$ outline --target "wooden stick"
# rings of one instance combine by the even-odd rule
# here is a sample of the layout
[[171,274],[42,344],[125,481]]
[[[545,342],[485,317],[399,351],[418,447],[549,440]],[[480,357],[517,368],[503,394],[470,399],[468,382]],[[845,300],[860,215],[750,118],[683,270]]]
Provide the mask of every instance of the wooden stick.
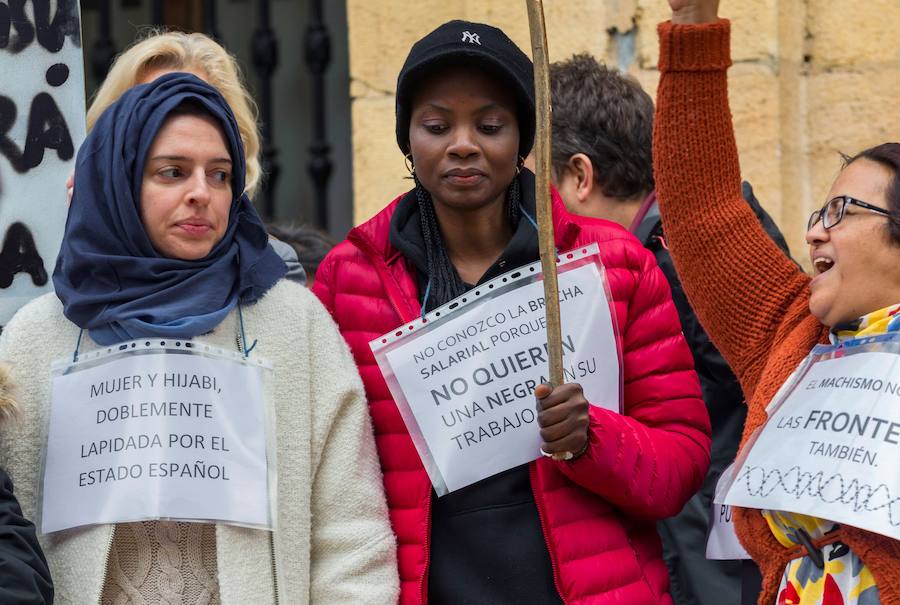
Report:
[[557,257],[551,207],[550,180],[551,158],[551,111],[549,63],[546,32],[542,0],[526,0],[533,57],[536,106],[536,131],[534,151],[536,162],[536,199],[540,256],[542,265],[547,329],[550,385],[554,388],[563,384],[561,329],[556,261]]

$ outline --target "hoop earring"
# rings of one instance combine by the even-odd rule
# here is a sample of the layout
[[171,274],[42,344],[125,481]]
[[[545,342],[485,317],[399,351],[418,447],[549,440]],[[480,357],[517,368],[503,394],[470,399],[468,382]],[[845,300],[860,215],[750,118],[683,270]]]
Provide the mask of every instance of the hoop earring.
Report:
[[415,170],[414,163],[410,152],[404,155],[404,162],[407,169],[410,175],[415,176]]
[[524,167],[525,159],[523,156],[518,156],[518,158],[516,166],[516,176],[519,176],[523,167]]

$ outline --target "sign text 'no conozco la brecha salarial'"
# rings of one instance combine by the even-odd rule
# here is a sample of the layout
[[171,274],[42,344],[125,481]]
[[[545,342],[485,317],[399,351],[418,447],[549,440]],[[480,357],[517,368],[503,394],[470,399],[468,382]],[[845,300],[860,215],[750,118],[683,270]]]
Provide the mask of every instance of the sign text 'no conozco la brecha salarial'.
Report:
[[[540,263],[532,263],[479,285],[457,299],[370,343],[378,362],[437,493],[442,495],[540,457],[540,441],[534,387],[547,381],[547,337]],[[559,285],[565,382],[579,382],[589,403],[617,412],[621,411],[621,369],[614,317],[597,244],[559,256]]]

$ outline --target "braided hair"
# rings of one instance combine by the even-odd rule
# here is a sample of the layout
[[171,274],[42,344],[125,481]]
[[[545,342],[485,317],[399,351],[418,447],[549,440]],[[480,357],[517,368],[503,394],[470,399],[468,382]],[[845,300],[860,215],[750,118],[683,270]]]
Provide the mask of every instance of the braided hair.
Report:
[[[415,182],[415,193],[420,213],[422,232],[426,250],[428,287],[423,295],[426,299],[422,301],[423,312],[430,311],[463,294],[467,288],[450,259],[442,239],[431,194],[424,188],[417,177],[413,174]],[[514,177],[506,192],[505,207],[506,217],[513,230],[517,228],[522,215],[519,179]]]

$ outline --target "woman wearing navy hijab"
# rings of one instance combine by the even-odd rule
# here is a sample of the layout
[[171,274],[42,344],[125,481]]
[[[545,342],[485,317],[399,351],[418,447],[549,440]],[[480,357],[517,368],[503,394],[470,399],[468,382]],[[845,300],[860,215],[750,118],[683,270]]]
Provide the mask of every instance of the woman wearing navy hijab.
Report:
[[219,92],[192,75],[174,73],[128,91],[103,114],[79,152],[75,176],[77,183],[54,276],[55,292],[25,305],[4,330],[0,343],[0,358],[10,363],[19,388],[20,422],[0,428],[0,465],[7,467],[18,487],[24,511],[33,518],[39,512],[43,431],[50,409],[50,363],[55,360],[137,338],[189,339],[269,359],[275,367],[267,405],[274,407],[278,494],[272,532],[206,522],[149,521],[85,526],[45,536],[42,541],[54,578],[58,602],[115,603],[387,603],[395,600],[398,591],[394,541],[388,521],[372,434],[358,375],[348,351],[325,310],[304,287],[282,279],[286,266],[267,244],[267,233],[244,192],[244,155],[235,118]]

